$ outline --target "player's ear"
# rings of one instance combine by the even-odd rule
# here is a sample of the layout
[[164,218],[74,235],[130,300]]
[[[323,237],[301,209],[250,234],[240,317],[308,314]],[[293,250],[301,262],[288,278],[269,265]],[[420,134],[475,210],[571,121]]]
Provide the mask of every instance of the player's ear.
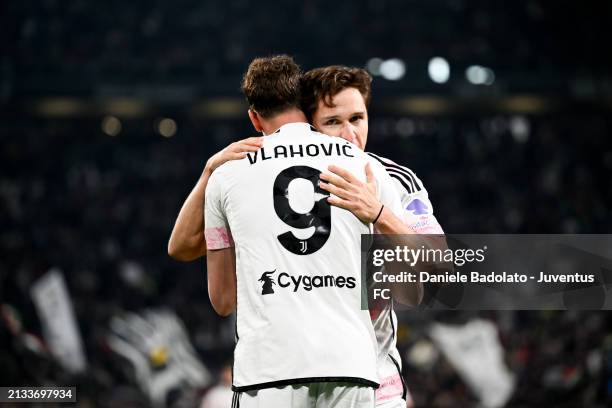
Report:
[[257,132],[262,132],[263,128],[261,124],[260,118],[256,111],[249,109],[248,112],[249,117],[254,127]]

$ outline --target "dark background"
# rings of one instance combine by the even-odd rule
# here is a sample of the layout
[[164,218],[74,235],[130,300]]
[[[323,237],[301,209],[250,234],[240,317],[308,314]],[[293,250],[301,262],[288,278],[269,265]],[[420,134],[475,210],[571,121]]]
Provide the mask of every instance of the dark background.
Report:
[[[24,1],[0,3],[0,303],[16,309],[26,331],[41,336],[40,324],[28,293],[32,282],[52,267],[60,267],[67,281],[90,367],[85,375],[74,377],[62,371],[46,353],[29,350],[0,320],[0,385],[78,384],[83,406],[148,406],[129,375],[117,367],[105,343],[110,317],[122,311],[164,306],[173,309],[184,322],[200,358],[214,373],[232,355],[232,320],[215,317],[207,298],[204,260],[184,265],[166,256],[167,241],[177,213],[210,156],[233,141],[253,134],[239,90],[240,77],[253,57],[290,53],[304,69],[331,64],[365,66],[371,58],[399,58],[405,65],[404,77],[393,81],[374,76],[368,150],[410,167],[424,182],[442,227],[449,233],[608,233],[612,226],[612,117],[612,4],[605,1],[342,1],[264,2],[230,1]],[[612,403],[612,317],[608,312],[518,311],[469,313],[455,312],[402,313],[398,337],[407,381],[418,407],[476,406],[475,397],[443,356],[422,367],[408,357],[416,344],[429,344],[427,329],[433,320],[460,324],[477,315],[496,322],[508,365],[518,378],[510,407],[602,407]],[[428,62],[437,55],[450,63],[450,79],[442,85],[428,77]],[[489,85],[475,85],[466,80],[465,69],[474,64],[492,69],[496,79]],[[143,274],[134,284],[122,271],[134,266]],[[131,402],[109,400],[108,395],[120,395],[128,388]]]

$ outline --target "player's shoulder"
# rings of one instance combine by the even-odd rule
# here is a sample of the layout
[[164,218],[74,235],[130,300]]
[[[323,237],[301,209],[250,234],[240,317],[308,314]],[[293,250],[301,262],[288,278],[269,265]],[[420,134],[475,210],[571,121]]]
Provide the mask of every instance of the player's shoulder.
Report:
[[231,184],[230,180],[240,179],[248,167],[248,157],[237,160],[230,160],[222,164],[215,169],[210,176],[208,181],[208,185],[221,185],[220,189],[223,190],[225,185]]
[[230,160],[222,164],[214,170],[210,177],[214,176],[218,178],[222,176],[222,175],[226,176],[232,174],[240,168],[244,166],[245,162],[249,160],[247,157],[237,160]]
[[389,176],[397,181],[401,184],[408,194],[417,193],[424,190],[422,182],[410,168],[400,165],[389,159],[375,154],[371,152],[366,152],[367,155],[375,161],[379,163],[389,175]]

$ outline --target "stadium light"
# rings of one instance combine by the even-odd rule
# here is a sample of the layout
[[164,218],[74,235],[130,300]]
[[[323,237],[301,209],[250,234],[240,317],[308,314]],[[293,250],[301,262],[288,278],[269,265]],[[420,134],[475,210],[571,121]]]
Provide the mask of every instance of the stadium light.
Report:
[[381,66],[384,61],[380,58],[376,57],[369,59],[367,63],[366,64],[366,68],[371,75],[376,76],[380,76],[381,74]]
[[380,73],[382,77],[388,80],[393,81],[400,80],[404,76],[405,72],[405,65],[403,61],[397,58],[393,58],[385,61],[381,63],[380,68]]
[[466,73],[466,77],[469,82],[475,85],[492,85],[495,80],[495,75],[493,71],[489,68],[478,65],[474,65],[467,68]]
[[485,73],[486,73],[485,77],[485,81],[484,84],[487,85],[491,85],[494,83],[495,79],[495,75],[492,69],[488,68],[485,68]]
[[162,118],[158,123],[157,129],[160,135],[164,137],[169,138],[175,135],[177,130],[177,126],[176,122],[172,119],[168,118]]
[[101,127],[102,131],[107,135],[113,137],[118,136],[122,129],[122,125],[119,119],[113,116],[107,116],[102,120]]
[[428,68],[428,73],[430,78],[433,82],[441,84],[447,82],[450,76],[450,67],[446,59],[439,57],[434,57],[429,61]]
[[521,115],[517,115],[512,117],[509,121],[509,128],[512,135],[514,139],[517,143],[524,143],[528,141],[530,134],[530,125],[529,121],[526,117]]

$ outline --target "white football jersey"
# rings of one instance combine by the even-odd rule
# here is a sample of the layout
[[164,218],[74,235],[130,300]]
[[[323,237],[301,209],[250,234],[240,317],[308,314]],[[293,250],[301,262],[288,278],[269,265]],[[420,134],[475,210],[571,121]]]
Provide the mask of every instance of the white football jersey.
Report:
[[415,233],[422,234],[442,234],[444,233],[433,212],[433,206],[429,199],[428,194],[422,182],[411,169],[401,166],[389,159],[368,152],[367,154],[383,166],[393,181],[402,203],[402,218],[406,225],[412,229]]
[[237,341],[234,355],[233,390],[241,391],[310,382],[343,381],[378,387],[376,339],[368,311],[362,309],[361,254],[361,234],[371,233],[371,226],[364,224],[348,211],[331,205],[327,201],[328,193],[319,187],[319,174],[333,164],[346,169],[365,182],[365,165],[369,162],[376,178],[378,199],[398,215],[401,211],[400,200],[389,176],[381,165],[349,142],[321,134],[304,122],[283,125],[276,133],[265,137],[263,147],[242,160],[228,162],[216,169],[207,185],[205,210],[206,240],[209,251],[235,245],[237,282]]
[[[401,357],[397,347],[397,317],[392,302],[385,302],[383,306],[374,307],[371,314],[378,345],[378,365],[380,381],[380,386],[376,391],[376,401],[377,405],[399,397],[405,399],[409,398],[407,387],[401,375]],[[390,160],[371,153],[366,153],[381,164],[392,178],[396,189],[401,199],[403,211],[401,220],[416,233],[423,234],[440,234],[444,233],[433,212],[433,207],[429,199],[428,194],[422,182],[409,168],[401,166]]]

